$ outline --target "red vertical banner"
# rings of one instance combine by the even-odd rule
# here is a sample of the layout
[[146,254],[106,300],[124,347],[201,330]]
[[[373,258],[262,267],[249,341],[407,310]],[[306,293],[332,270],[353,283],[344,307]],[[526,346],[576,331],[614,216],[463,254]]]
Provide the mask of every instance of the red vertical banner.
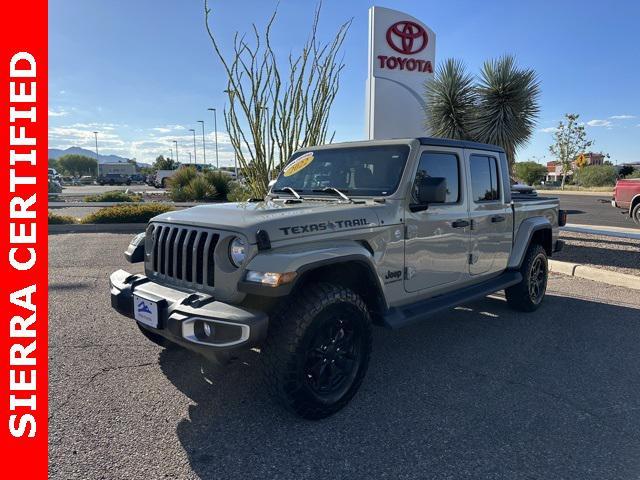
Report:
[[4,2],[0,19],[0,141],[2,156],[0,175],[0,191],[3,212],[0,216],[0,310],[2,314],[0,340],[0,450],[4,459],[0,468],[2,478],[47,479],[48,396],[47,346],[47,229],[48,155],[47,151],[48,35],[47,2],[43,0],[21,1]]

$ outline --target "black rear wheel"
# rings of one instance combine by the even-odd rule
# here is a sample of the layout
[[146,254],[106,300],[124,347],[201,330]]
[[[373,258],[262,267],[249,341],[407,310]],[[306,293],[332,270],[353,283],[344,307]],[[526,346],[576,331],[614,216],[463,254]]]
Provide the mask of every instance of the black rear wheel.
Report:
[[263,347],[265,381],[269,389],[286,408],[307,419],[321,419],[333,414],[345,406],[359,389],[367,369],[371,351],[371,320],[366,306],[360,297],[348,288],[329,284],[317,284],[309,287],[295,296],[294,300],[272,317],[267,341]]
[[640,225],[640,203],[639,203],[633,208],[632,212],[632,216],[631,214],[633,220],[636,224]]
[[524,259],[520,271],[523,278],[519,284],[510,287],[505,290],[506,298],[508,303],[512,308],[523,311],[530,312],[537,310],[544,298],[546,292],[548,277],[548,263],[545,249],[540,244],[534,244],[530,246]]

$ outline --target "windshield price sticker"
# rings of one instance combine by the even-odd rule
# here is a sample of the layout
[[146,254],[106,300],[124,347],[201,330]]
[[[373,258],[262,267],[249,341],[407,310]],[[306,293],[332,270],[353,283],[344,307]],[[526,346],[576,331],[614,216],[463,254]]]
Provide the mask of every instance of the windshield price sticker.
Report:
[[283,171],[285,177],[288,177],[294,175],[308,166],[314,159],[314,152],[309,152],[302,155],[288,164]]

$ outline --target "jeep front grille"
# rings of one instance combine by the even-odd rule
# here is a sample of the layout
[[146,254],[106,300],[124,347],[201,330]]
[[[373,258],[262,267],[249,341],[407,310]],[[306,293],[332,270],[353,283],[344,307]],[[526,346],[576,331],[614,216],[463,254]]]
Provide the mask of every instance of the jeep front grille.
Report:
[[168,282],[189,287],[214,288],[214,251],[220,235],[210,230],[194,227],[171,225],[153,224],[151,252],[147,267],[158,278]]

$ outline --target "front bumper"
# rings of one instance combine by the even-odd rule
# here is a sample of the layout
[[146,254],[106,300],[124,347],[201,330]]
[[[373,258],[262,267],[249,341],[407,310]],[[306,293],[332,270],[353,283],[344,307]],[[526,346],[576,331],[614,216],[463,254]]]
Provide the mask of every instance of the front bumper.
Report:
[[[141,327],[170,341],[202,354],[213,360],[224,362],[236,352],[260,345],[266,336],[268,324],[268,317],[265,313],[217,301],[209,295],[182,291],[177,289],[152,282],[144,275],[131,274],[123,270],[116,270],[110,277],[111,305],[116,311],[135,320],[133,294],[155,301],[158,307],[158,329],[139,323]],[[204,335],[203,324],[210,325],[210,335]]]

